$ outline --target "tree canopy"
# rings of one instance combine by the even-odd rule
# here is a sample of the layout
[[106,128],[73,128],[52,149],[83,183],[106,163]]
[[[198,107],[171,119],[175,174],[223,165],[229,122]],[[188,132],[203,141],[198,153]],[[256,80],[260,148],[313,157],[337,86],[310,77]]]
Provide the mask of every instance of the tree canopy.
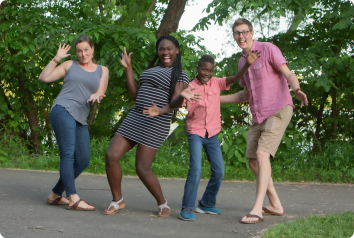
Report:
[[[209,53],[200,43],[200,39],[183,31],[178,31],[178,23],[187,1],[167,0],[116,1],[108,0],[57,0],[53,1],[41,0],[6,0],[1,3],[0,16],[0,79],[1,90],[0,97],[0,126],[10,128],[14,134],[30,142],[32,149],[37,150],[42,146],[53,146],[48,114],[52,104],[62,87],[62,81],[46,84],[39,81],[38,77],[42,70],[55,55],[59,42],[72,44],[79,35],[89,35],[95,42],[95,58],[98,64],[107,66],[110,72],[107,96],[102,103],[93,107],[89,116],[90,133],[92,137],[113,135],[122,120],[134,104],[127,91],[125,74],[119,60],[124,47],[133,52],[132,63],[136,80],[154,57],[156,38],[160,34],[172,33],[180,42],[182,57],[182,66],[190,78],[194,77],[197,61],[202,54]],[[263,35],[262,41],[268,41],[277,45],[282,51],[289,64],[289,68],[299,76],[302,90],[308,95],[310,103],[308,107],[299,108],[300,102],[293,98],[297,108],[294,112],[293,123],[285,134],[293,138],[300,134],[314,145],[314,151],[321,150],[321,145],[329,140],[353,140],[354,53],[354,17],[353,4],[348,0],[288,0],[284,1],[264,0],[213,0],[205,10],[210,14],[199,21],[194,30],[206,30],[210,24],[228,24],[236,15],[248,18]],[[222,105],[222,119],[224,128],[239,127],[250,123],[247,103],[240,105]],[[240,54],[235,54],[216,63],[216,76],[228,76],[236,72]],[[288,30],[281,32],[278,28],[281,21],[288,21]],[[241,85],[233,84],[230,93],[242,90]],[[72,59],[77,59],[72,48]],[[170,7],[175,14],[168,13]]]
[[[213,0],[206,10],[210,15],[200,20],[195,29],[205,29],[211,24],[224,24],[233,19],[233,15],[246,18],[253,22],[255,28],[262,32],[263,38],[258,40],[271,42],[278,46],[282,51],[289,64],[289,68],[294,71],[299,78],[302,90],[307,94],[310,102],[309,107],[299,108],[300,102],[293,97],[296,107],[292,121],[300,134],[305,134],[314,145],[314,150],[320,149],[321,145],[327,141],[346,140],[352,140],[354,134],[353,127],[354,57],[354,30],[354,11],[353,4],[348,0],[329,0],[311,1],[291,0],[283,1],[265,0],[237,1]],[[248,123],[245,119],[248,115],[243,108],[236,105],[227,105],[222,112],[226,121],[232,124]],[[234,72],[240,55],[235,53],[232,57],[223,59],[218,65],[224,75],[229,75]],[[284,32],[279,31],[279,22],[288,21],[288,29]],[[263,34],[269,30],[277,32],[273,35]],[[240,90],[240,86],[234,85],[234,91]],[[234,113],[239,113],[240,117],[234,117]]]

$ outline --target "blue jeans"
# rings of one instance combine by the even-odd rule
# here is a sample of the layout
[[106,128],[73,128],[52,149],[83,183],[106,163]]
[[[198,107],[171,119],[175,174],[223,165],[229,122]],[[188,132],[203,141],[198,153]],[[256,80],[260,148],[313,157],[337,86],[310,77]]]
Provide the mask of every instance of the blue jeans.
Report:
[[208,139],[208,134],[207,132],[204,138],[197,135],[188,133],[188,138],[190,154],[190,166],[184,190],[184,193],[182,205],[182,209],[187,208],[194,209],[197,196],[197,192],[200,180],[201,172],[202,146],[207,154],[207,157],[211,165],[211,177],[202,198],[199,202],[200,205],[211,208],[215,207],[216,201],[216,197],[218,193],[220,186],[224,176],[224,166],[219,140],[216,135]]
[[60,176],[59,180],[52,191],[56,194],[61,195],[65,190],[67,196],[74,194],[77,194],[74,181],[89,164],[90,158],[90,139],[87,126],[78,123],[66,109],[59,105],[55,105],[51,111],[50,118],[50,122],[55,133],[56,139],[60,153]]

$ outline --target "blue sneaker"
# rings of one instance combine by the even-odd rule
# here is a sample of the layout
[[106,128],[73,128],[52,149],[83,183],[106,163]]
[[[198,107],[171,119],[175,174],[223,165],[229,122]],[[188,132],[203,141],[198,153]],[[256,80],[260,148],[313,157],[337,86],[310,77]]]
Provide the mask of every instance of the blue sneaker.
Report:
[[192,209],[188,209],[188,208],[186,209],[182,209],[179,216],[179,219],[186,221],[195,221],[195,216],[192,212]]
[[200,205],[195,209],[196,212],[201,213],[211,214],[216,215],[216,214],[219,215],[221,214],[221,211],[218,209],[214,207],[214,208],[205,207]]

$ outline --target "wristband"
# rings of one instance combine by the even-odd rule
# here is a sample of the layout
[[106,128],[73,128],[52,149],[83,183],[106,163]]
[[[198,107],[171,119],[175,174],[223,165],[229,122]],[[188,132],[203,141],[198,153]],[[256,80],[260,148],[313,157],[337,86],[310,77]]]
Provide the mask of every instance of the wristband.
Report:
[[56,60],[55,57],[51,60],[53,61],[57,64],[60,62]]

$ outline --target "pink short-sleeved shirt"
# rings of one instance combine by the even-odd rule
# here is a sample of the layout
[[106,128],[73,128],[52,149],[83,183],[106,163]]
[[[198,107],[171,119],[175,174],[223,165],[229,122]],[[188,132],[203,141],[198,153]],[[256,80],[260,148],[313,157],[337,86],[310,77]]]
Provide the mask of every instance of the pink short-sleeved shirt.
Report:
[[197,78],[190,82],[189,87],[192,88],[197,88],[194,92],[202,94],[203,99],[197,102],[195,100],[192,104],[186,100],[184,101],[187,105],[188,114],[187,117],[187,125],[188,133],[197,135],[203,138],[205,137],[206,132],[208,132],[208,136],[209,138],[219,133],[221,129],[220,104],[220,92],[224,90],[229,90],[231,86],[226,86],[226,78],[220,78],[212,77],[206,84],[202,84]]
[[[278,47],[271,43],[265,42],[259,42],[254,40],[251,50],[257,50],[261,52],[261,57],[256,62],[251,65],[245,75],[240,79],[240,85],[247,86],[249,93],[249,103],[253,121],[255,123],[260,124],[270,116],[285,106],[290,105],[294,107],[286,78],[282,74],[279,70],[282,65],[287,63],[280,50]],[[241,58],[239,61],[238,68],[241,69],[246,62],[246,56],[242,51]]]

